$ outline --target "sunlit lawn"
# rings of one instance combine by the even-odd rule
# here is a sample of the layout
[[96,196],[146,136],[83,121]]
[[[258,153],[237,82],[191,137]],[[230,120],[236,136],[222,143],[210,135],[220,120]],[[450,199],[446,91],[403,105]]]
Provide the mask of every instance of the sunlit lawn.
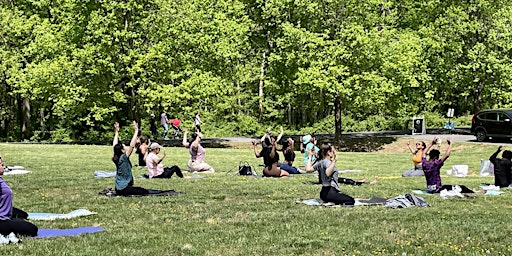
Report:
[[[225,173],[235,168],[240,160],[248,160],[260,172],[261,159],[256,159],[251,149],[207,149],[207,160],[218,172],[201,179],[139,180],[142,169],[134,168],[135,183],[139,186],[156,189],[173,189],[187,193],[176,197],[110,198],[97,194],[104,187],[113,187],[114,178],[97,179],[92,176],[95,170],[115,171],[114,166],[110,159],[112,154],[110,146],[0,144],[0,153],[9,165],[21,165],[32,171],[32,174],[4,176],[14,191],[14,205],[29,212],[45,212],[64,213],[83,207],[99,214],[69,220],[33,221],[41,228],[68,228],[97,225],[105,228],[105,232],[79,236],[48,239],[24,239],[23,244],[0,247],[1,255],[291,255],[295,254],[318,255],[363,255],[378,254],[401,255],[512,255],[512,243],[511,190],[499,196],[479,196],[474,199],[442,199],[436,195],[423,196],[432,207],[426,208],[390,209],[382,207],[321,208],[295,204],[295,200],[317,198],[320,186],[309,184],[317,178],[313,175],[296,175],[289,179],[249,178]],[[355,187],[342,186],[343,192],[358,198],[368,198],[372,196],[392,197],[426,187],[424,178],[401,178],[401,173],[412,165],[409,154],[403,149],[394,153],[340,153],[339,169],[361,169],[364,173],[348,173],[342,176],[356,178],[379,176],[379,185]],[[481,159],[487,159],[496,147],[471,144],[457,144],[443,171],[456,164],[468,164],[471,171],[478,174]],[[482,183],[493,183],[493,177],[470,176],[463,179],[443,175],[443,184],[463,184],[475,189]],[[185,170],[189,152],[183,148],[167,148],[166,165],[178,165]],[[297,164],[303,156],[297,151]],[[131,158],[133,163],[137,163],[135,153]]]

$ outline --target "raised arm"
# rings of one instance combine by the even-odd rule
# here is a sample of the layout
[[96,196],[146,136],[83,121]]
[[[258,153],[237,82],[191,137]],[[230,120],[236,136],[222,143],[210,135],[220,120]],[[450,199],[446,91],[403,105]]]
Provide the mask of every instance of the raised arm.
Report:
[[410,140],[409,142],[408,140],[407,145],[412,154],[415,154],[416,153],[414,149],[410,146]]
[[426,155],[430,150],[432,146],[436,143],[438,137],[435,137],[431,143],[429,144],[425,150],[423,150],[422,155],[423,158],[427,156]]
[[303,141],[302,136],[299,136],[300,147],[300,151],[301,153],[305,153],[303,145]]
[[501,152],[502,148],[502,146],[499,146],[496,152],[491,155],[492,156],[488,159],[494,164],[497,158],[497,155]]
[[133,121],[132,126],[134,133],[130,142],[129,147],[126,152],[126,155],[129,157],[133,151],[134,148],[137,141],[138,129],[138,123],[137,125],[136,121]]
[[329,177],[333,175],[335,166],[337,161],[337,155],[335,150],[333,147],[332,151],[333,149],[333,155],[334,153],[332,160],[331,158],[331,163],[329,167],[326,170],[326,175]]
[[275,157],[277,145],[276,144],[276,140],[272,137],[271,141],[271,145],[272,149],[271,147],[270,157],[273,158]]
[[284,133],[284,131],[282,126],[280,126],[280,132],[276,139],[277,142],[281,141],[282,137]]
[[187,137],[188,131],[189,130],[185,129],[183,135],[182,145],[187,148],[189,148],[190,144],[187,140]]
[[252,141],[253,149],[254,153],[257,158],[261,157],[260,153],[258,151],[257,153],[256,146],[257,145],[256,141]]
[[307,162],[305,168],[306,172],[309,173],[313,172],[316,170],[313,168],[312,159],[311,161],[313,153],[313,148],[309,149],[308,150],[308,154],[309,152]]
[[443,162],[450,156],[453,144],[450,138],[447,138],[448,148],[446,152],[441,159],[442,163]]
[[197,151],[199,145],[199,141],[200,141],[202,137],[202,133],[201,132],[197,132],[197,135],[195,140],[191,143],[190,147],[191,147],[193,151]]
[[118,144],[119,134],[120,126],[119,128],[119,124],[117,121],[114,125],[115,131],[115,133],[113,141],[113,146],[114,146]]

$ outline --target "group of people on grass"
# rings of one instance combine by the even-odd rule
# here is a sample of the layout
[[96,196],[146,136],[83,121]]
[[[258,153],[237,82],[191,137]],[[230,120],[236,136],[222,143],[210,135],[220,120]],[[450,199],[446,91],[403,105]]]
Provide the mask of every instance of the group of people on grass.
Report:
[[[113,145],[114,154],[112,160],[116,166],[115,190],[118,195],[143,195],[148,193],[147,189],[134,186],[133,180],[132,165],[129,158],[135,148],[138,155],[139,166],[145,166],[148,171],[148,178],[170,178],[175,174],[181,178],[185,177],[178,166],[164,167],[163,161],[166,156],[165,149],[156,142],[150,143],[146,135],[137,136],[139,131],[137,122],[133,122],[132,127],[134,132],[131,140],[129,146],[125,146],[124,144],[119,142],[119,124],[115,123],[114,127],[115,129]],[[188,130],[184,130],[182,145],[189,150],[190,158],[187,165],[190,172],[214,173],[214,169],[204,161],[205,157],[205,150],[200,143],[202,136],[201,132],[192,133],[187,141]],[[162,152],[161,156],[158,155]]]

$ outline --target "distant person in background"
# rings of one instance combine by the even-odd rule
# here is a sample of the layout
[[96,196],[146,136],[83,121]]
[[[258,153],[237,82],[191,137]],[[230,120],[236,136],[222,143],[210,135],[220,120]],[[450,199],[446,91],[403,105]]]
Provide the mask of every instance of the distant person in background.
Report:
[[37,236],[38,230],[37,226],[33,224],[22,219],[18,219],[17,216],[13,216],[13,210],[16,212],[22,212],[22,211],[12,207],[13,194],[11,189],[9,185],[4,181],[2,177],[4,173],[4,165],[1,159],[0,162],[0,234],[6,237],[1,237],[4,243],[9,242],[13,242],[15,243],[19,240],[14,236],[30,236],[32,237]]
[[150,129],[153,139],[156,139],[158,134],[157,132],[157,128],[156,123],[155,116],[152,112],[152,114],[150,114]]
[[503,151],[501,159],[496,157],[498,156],[502,149],[502,146],[499,146],[497,151],[492,155],[489,160],[494,166],[495,186],[504,187],[508,187],[512,182],[512,161],[511,163],[512,156],[512,152],[508,150]]
[[426,148],[426,144],[422,141],[419,141],[415,143],[415,148],[413,149],[410,144],[410,142],[406,142],[409,149],[413,155],[412,160],[413,164],[413,168],[406,171],[402,174],[403,177],[420,176],[424,176],[424,173],[422,167],[422,158],[423,152]]
[[138,137],[135,147],[136,149],[136,153],[138,156],[138,166],[143,167],[147,166],[146,165],[146,161],[144,159],[147,153],[149,145],[149,140],[147,136],[146,135],[142,135]]
[[167,137],[168,131],[168,125],[169,121],[167,115],[168,114],[164,111],[162,111],[161,116],[161,125],[163,126],[164,130],[162,134],[162,137],[167,140],[169,138]]
[[[179,167],[175,166],[169,167],[164,167],[162,162],[166,155],[165,149],[157,143],[153,141],[149,148],[150,151],[145,158],[148,170],[148,174],[149,178],[171,178],[175,172],[178,177],[183,178],[183,175]],[[158,158],[158,155],[163,148],[163,156]]]
[[187,131],[186,128],[183,134],[183,139],[182,143],[185,148],[189,149],[190,157],[190,161],[189,159],[188,166],[191,172],[215,173],[214,168],[209,165],[204,161],[205,157],[205,149],[201,146],[200,142],[202,138],[202,134],[199,132],[192,133],[190,138],[187,142],[188,129]]
[[114,154],[112,160],[116,166],[116,170],[115,189],[117,194],[122,196],[137,195],[144,195],[150,192],[146,189],[142,188],[133,186],[134,182],[132,171],[132,165],[129,158],[135,146],[137,139],[138,128],[138,124],[134,121],[132,125],[134,133],[130,142],[129,147],[125,147],[125,145],[119,142],[119,129],[120,131],[119,123],[116,122],[114,126],[115,128],[115,133],[113,141],[113,148]]
[[201,121],[200,117],[199,112],[196,111],[194,114],[195,115],[194,120],[194,122],[196,129],[197,132],[202,132],[200,127],[203,122]]

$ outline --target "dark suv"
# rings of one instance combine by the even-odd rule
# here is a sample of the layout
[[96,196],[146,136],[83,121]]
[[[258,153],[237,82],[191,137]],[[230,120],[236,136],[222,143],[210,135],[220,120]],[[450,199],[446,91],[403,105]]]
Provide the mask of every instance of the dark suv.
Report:
[[472,121],[471,131],[476,137],[477,141],[484,141],[490,137],[495,138],[512,138],[512,109],[497,109],[493,110],[483,110],[473,116]]

